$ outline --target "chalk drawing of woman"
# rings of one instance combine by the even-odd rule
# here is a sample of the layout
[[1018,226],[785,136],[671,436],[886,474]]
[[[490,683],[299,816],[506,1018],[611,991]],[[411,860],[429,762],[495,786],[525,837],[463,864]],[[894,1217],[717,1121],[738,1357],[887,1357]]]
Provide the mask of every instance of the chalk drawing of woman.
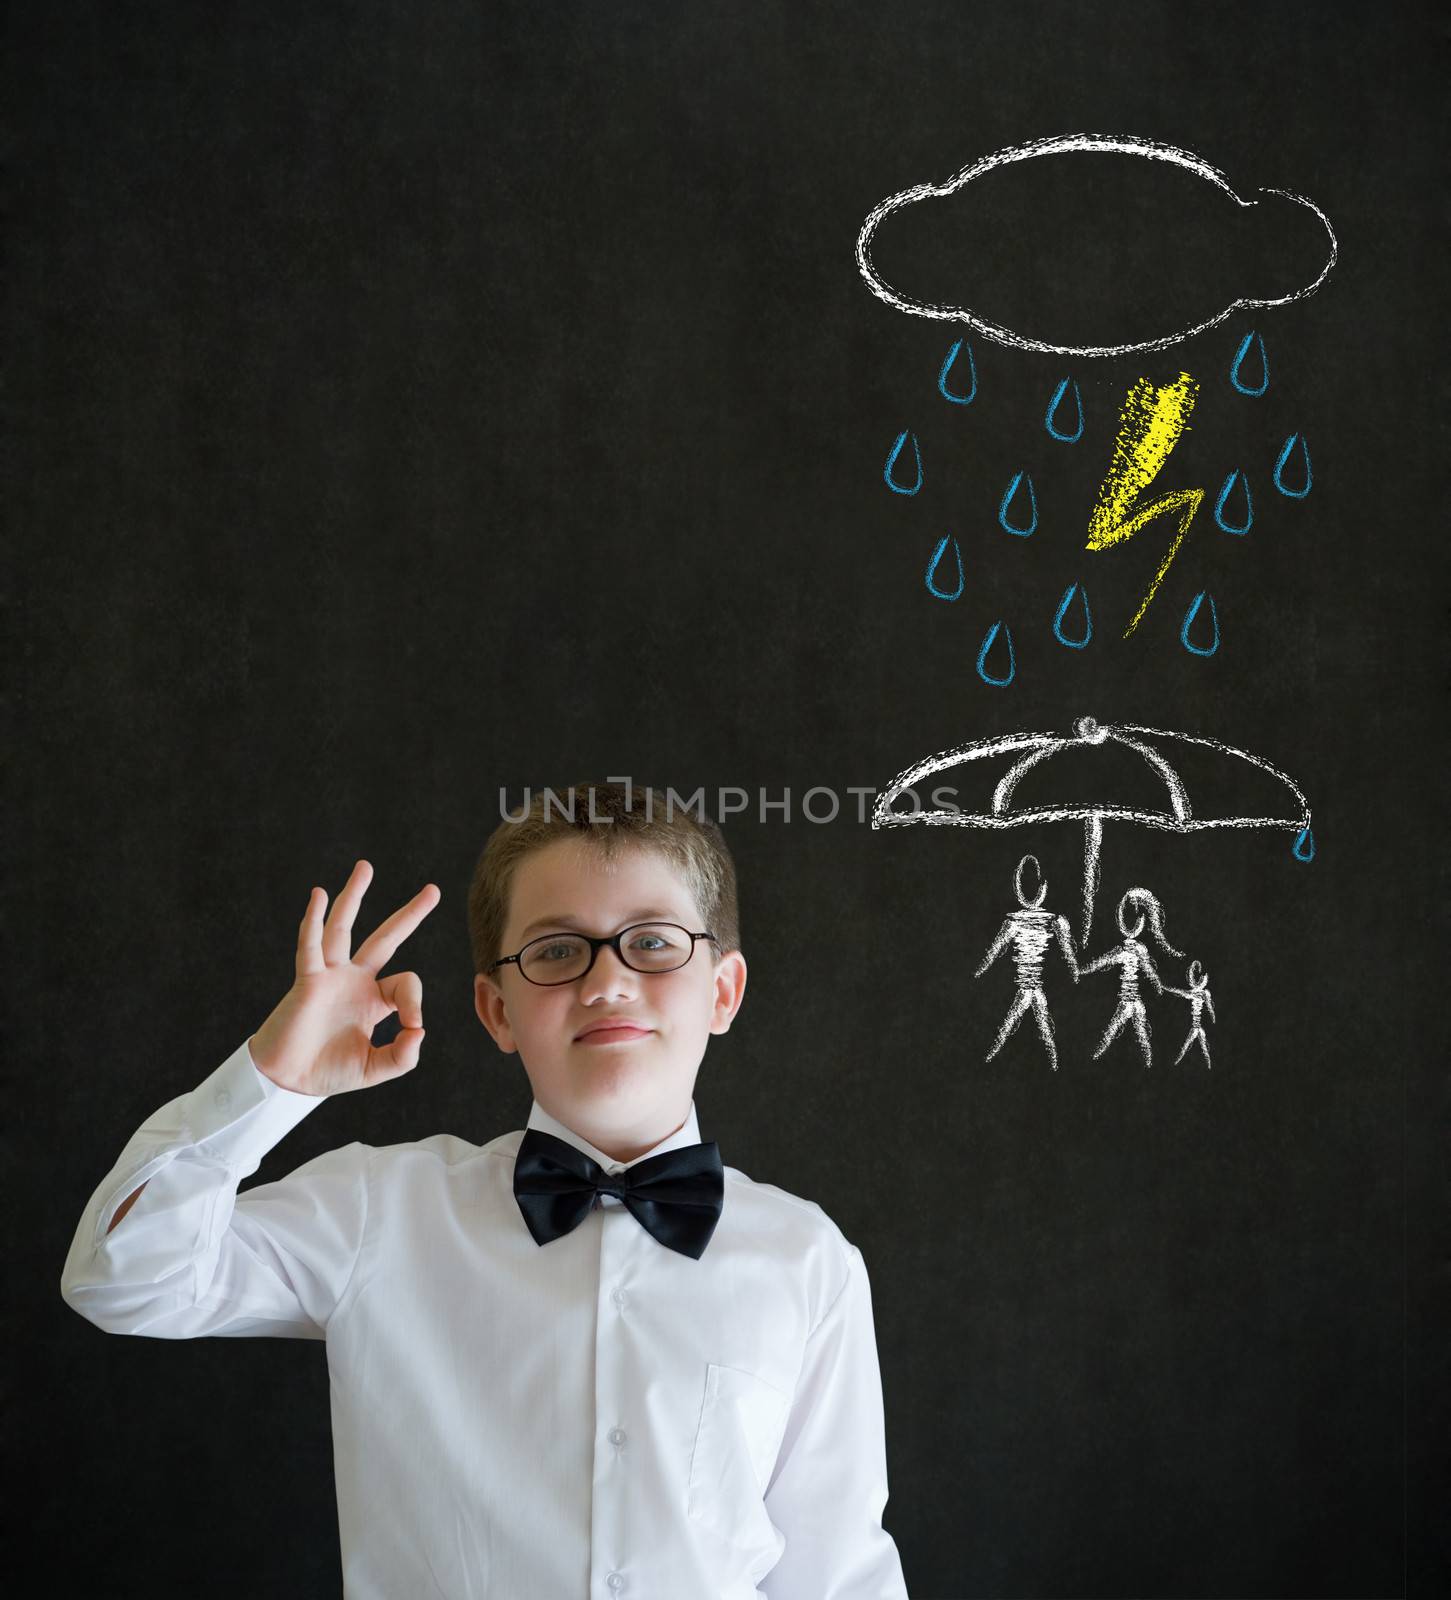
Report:
[[[1146,1066],[1151,1066],[1150,1034],[1146,1011],[1139,990],[1140,977],[1146,977],[1161,995],[1164,988],[1145,947],[1138,938],[1147,920],[1153,937],[1164,951],[1179,957],[1183,953],[1169,945],[1163,934],[1161,906],[1151,892],[1141,887],[1133,887],[1124,894],[1117,909],[1118,926],[1125,937],[1121,944],[1079,969],[1081,977],[1115,964],[1119,969],[1119,1005],[1092,1058],[1098,1059],[1129,1020],[1133,1023]],[[1129,924],[1131,914],[1135,917],[1132,928]]]

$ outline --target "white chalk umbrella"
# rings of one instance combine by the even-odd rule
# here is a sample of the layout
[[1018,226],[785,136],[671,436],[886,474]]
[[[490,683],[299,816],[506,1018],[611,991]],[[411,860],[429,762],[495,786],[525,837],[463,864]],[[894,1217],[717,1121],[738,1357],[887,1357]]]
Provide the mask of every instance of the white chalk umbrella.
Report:
[[[1004,828],[1067,820],[1082,821],[1085,831],[1082,944],[1088,941],[1098,881],[1103,822],[1113,820],[1184,833],[1217,828],[1280,828],[1296,833],[1293,852],[1298,860],[1309,861],[1315,854],[1310,812],[1303,793],[1288,775],[1262,758],[1214,739],[1131,724],[1106,725],[1084,716],[1070,735],[1022,734],[971,742],[934,755],[902,772],[878,796],[871,819],[873,829],[913,824],[986,828]],[[1022,809],[1014,805],[1014,794],[1023,775],[1062,751],[1112,743],[1131,749],[1147,763],[1164,783],[1164,809],[1105,803],[1051,804]],[[1184,784],[1164,752],[1149,741],[1167,741],[1202,746],[1247,763],[1277,778],[1293,797],[1292,815],[1199,816],[1195,813]],[[986,811],[972,812],[957,807],[896,811],[893,806],[899,798],[924,779],[961,765],[1005,755],[1017,757],[997,782]]]

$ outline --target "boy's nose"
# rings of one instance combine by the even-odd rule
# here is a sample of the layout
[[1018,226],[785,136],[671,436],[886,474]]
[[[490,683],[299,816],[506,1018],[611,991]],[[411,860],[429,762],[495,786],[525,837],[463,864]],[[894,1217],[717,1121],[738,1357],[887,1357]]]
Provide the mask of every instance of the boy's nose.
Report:
[[581,998],[587,1000],[591,995],[602,994],[618,995],[634,993],[639,975],[609,947],[601,947],[590,970],[581,978]]

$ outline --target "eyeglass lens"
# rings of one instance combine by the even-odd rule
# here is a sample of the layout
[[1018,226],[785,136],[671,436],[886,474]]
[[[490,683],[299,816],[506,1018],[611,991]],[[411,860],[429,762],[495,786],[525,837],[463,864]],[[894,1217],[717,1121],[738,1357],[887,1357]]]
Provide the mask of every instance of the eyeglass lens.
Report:
[[[672,970],[683,965],[690,959],[694,944],[687,930],[673,924],[651,923],[634,926],[621,936],[620,953],[627,965],[641,972],[659,972]],[[589,942],[579,934],[559,933],[533,941],[520,956],[521,971],[531,981],[547,985],[568,982],[582,974],[589,964],[591,949]]]

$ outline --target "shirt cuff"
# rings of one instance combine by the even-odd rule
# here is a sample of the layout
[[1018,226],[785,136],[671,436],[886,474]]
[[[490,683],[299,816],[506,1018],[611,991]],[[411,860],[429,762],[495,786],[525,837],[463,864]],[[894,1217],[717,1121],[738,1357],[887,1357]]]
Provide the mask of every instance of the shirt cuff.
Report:
[[255,1171],[264,1155],[329,1096],[313,1096],[285,1089],[259,1070],[251,1056],[246,1040],[191,1093],[185,1119],[192,1141],[246,1176]]

